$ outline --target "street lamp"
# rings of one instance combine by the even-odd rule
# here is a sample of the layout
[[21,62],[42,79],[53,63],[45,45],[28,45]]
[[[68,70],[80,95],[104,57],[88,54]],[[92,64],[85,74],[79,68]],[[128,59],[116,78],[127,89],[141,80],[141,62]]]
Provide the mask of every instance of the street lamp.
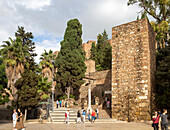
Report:
[[54,60],[52,60],[52,66],[53,64],[52,71],[52,112],[54,112]]

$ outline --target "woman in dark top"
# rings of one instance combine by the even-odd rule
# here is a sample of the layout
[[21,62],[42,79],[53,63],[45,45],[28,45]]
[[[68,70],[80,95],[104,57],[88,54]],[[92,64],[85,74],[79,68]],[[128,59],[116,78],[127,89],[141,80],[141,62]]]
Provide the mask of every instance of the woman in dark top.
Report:
[[77,124],[80,123],[81,123],[81,114],[79,110],[78,109],[77,116]]
[[163,109],[163,112],[160,119],[161,129],[162,130],[168,130],[168,120],[167,117],[168,119],[167,114],[167,110],[165,109]]
[[17,122],[15,128],[16,129],[23,129],[24,128],[23,121],[22,122],[23,115],[20,109],[18,107],[18,111]]

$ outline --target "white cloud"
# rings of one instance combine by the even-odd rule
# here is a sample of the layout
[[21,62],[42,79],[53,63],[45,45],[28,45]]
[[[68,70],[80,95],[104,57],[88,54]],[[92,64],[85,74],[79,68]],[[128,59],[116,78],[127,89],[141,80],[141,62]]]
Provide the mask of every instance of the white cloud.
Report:
[[38,63],[39,63],[40,60],[39,59],[41,55],[44,51],[44,49],[48,52],[50,50],[54,51],[53,52],[61,50],[60,49],[60,43],[57,43],[58,41],[54,39],[50,40],[44,40],[41,42],[37,42],[36,45],[37,43],[36,47],[35,52],[36,50],[37,56],[35,58],[35,62]]
[[[14,33],[16,32],[18,26],[24,26],[27,32],[33,32],[35,38],[40,36],[42,39],[40,42],[36,42],[37,50],[36,48],[36,53],[40,54],[45,48],[50,49],[50,48],[54,49],[59,50],[59,41],[54,38],[59,38],[63,37],[65,29],[66,29],[67,21],[73,18],[78,18],[83,28],[83,33],[82,37],[84,42],[88,40],[96,40],[98,34],[103,32],[105,28],[111,39],[111,31],[112,27],[117,25],[136,20],[137,14],[140,10],[137,6],[127,6],[127,0],[0,0],[0,10],[1,8],[0,15],[0,44],[9,37],[14,37]],[[43,40],[44,35],[50,35],[46,38],[45,36]],[[38,61],[37,57],[35,61]]]

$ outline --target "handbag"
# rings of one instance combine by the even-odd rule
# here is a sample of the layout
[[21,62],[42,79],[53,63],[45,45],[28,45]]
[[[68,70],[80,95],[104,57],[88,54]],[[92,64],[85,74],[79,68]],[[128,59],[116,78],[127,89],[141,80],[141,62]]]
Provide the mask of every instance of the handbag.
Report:
[[158,115],[154,121],[151,126],[154,127],[155,121],[156,121],[158,117]]

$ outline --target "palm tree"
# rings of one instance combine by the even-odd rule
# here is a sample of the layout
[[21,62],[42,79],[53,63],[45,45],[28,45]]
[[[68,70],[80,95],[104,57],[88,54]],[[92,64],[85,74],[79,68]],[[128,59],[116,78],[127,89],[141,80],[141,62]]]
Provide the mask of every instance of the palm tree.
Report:
[[47,77],[43,78],[43,77],[39,79],[38,84],[36,87],[37,87],[38,91],[38,92],[41,96],[41,99],[44,100],[50,97],[49,96],[49,95],[51,91],[51,88],[52,82],[48,82],[48,78]]
[[43,54],[42,52],[40,59],[41,59],[41,60],[39,64],[39,65],[42,70],[42,74],[44,78],[47,77],[49,82],[53,81],[52,80],[52,72],[53,66],[52,62],[54,58],[55,54],[54,56],[52,49],[51,51],[50,49],[48,53],[45,49]]
[[26,45],[22,45],[22,43],[21,38],[18,37],[14,40],[13,41],[10,37],[9,40],[10,41],[4,41],[5,45],[4,43],[1,47],[3,48],[0,51],[0,53],[3,59],[4,59],[5,67],[6,76],[8,80],[7,88],[11,88],[13,97],[14,97],[14,101],[18,100],[17,99],[17,89],[15,87],[15,83],[20,77],[21,79],[21,73],[25,72],[24,71],[24,67],[27,66],[28,68],[29,64],[26,61],[26,57],[28,57],[31,55],[28,52],[28,46]]

